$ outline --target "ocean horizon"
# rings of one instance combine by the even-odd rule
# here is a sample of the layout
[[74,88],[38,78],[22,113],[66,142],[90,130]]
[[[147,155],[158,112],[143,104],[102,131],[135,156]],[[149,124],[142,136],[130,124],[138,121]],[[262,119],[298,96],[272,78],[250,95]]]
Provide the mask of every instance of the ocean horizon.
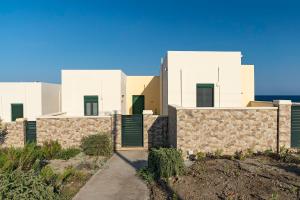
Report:
[[291,100],[293,102],[300,102],[300,95],[255,95],[255,100],[258,101],[265,101],[282,100]]

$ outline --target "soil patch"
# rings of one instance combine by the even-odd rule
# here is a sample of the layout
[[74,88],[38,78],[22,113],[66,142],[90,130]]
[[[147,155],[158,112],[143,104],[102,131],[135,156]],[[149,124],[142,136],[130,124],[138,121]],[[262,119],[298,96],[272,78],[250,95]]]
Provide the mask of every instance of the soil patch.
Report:
[[190,200],[207,199],[266,199],[287,200],[300,199],[300,164],[284,163],[266,156],[255,156],[244,160],[216,159],[211,159],[207,158],[201,161],[198,161],[188,168],[184,176],[170,179],[168,184],[162,181],[151,185],[151,199],[159,200],[162,199],[186,199]]

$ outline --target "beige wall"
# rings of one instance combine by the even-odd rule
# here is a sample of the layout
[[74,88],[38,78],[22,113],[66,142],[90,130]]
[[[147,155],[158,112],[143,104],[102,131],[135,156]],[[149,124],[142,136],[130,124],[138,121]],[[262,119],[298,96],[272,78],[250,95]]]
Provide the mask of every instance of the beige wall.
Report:
[[169,121],[169,138],[173,138],[173,140],[169,140],[170,144],[175,147],[182,150],[185,156],[189,150],[195,153],[199,151],[204,152],[214,152],[221,148],[225,154],[232,154],[238,150],[244,150],[250,148],[256,151],[263,151],[269,149],[276,150],[277,142],[277,107],[253,108],[186,108],[171,106],[169,108]]
[[249,102],[254,100],[254,65],[241,65],[241,59],[242,57],[241,52],[225,52],[203,51],[168,51],[162,63],[161,68],[161,109],[163,114],[168,114],[168,105],[179,105],[185,107],[196,107],[196,84],[201,83],[208,84],[214,84],[214,107],[245,107]]
[[126,88],[123,86],[126,81],[126,75],[120,70],[62,70],[62,112],[66,112],[68,116],[84,116],[84,96],[89,95],[97,95],[99,107],[98,106],[99,115],[103,115],[107,113],[111,113],[115,111],[118,113],[122,113],[123,109],[125,110],[122,106],[124,101],[126,101],[125,96],[125,92]]
[[240,69],[241,69],[242,87],[242,106],[249,106],[250,101],[254,101],[255,97],[254,98],[255,93],[255,89],[254,74],[254,65],[242,65]]
[[60,101],[59,94],[61,90],[60,88],[60,84],[53,84],[38,82],[2,82],[0,85],[0,117],[3,121],[7,122],[11,122],[11,104],[19,103],[23,105],[23,110],[24,118],[26,118],[30,121],[34,120],[38,117],[45,114],[55,113],[60,111]]
[[145,97],[145,110],[152,110],[154,114],[159,114],[160,112],[160,80],[159,76],[127,76],[126,91],[126,97],[127,103],[126,110],[126,114],[132,114],[132,96],[135,95],[144,95]]

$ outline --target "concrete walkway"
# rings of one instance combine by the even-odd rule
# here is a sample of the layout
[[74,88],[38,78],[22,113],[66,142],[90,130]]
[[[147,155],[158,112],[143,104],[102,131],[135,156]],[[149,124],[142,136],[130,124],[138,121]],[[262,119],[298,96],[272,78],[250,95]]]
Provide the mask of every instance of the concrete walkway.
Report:
[[104,168],[96,173],[79,192],[74,198],[73,200],[124,200],[145,200],[149,199],[149,191],[146,184],[136,176],[136,170],[146,165],[147,163],[147,151],[122,151],[114,154],[112,158],[106,164]]

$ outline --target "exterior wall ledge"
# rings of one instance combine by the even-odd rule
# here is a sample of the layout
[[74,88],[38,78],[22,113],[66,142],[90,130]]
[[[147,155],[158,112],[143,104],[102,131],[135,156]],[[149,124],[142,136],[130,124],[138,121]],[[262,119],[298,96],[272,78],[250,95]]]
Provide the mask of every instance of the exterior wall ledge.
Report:
[[279,108],[275,107],[174,107],[178,110],[276,110]]
[[292,102],[289,100],[275,100],[274,99],[273,104],[277,106],[278,105],[292,105]]
[[147,114],[148,115],[153,115],[153,111],[151,110],[143,110],[143,115]]
[[111,115],[107,115],[91,116],[69,116],[63,115],[59,116],[60,115],[56,116],[41,116],[36,119],[59,119],[70,118],[74,119],[75,118],[85,119],[92,118],[110,118],[113,116]]

